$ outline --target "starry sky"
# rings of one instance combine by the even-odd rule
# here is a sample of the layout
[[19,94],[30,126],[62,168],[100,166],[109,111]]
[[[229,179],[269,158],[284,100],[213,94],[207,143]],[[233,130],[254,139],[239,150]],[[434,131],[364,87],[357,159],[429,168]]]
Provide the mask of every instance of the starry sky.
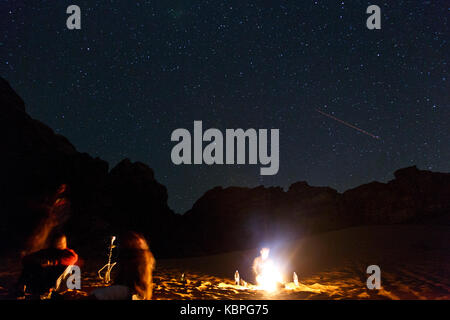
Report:
[[[0,5],[0,75],[8,80],[26,103],[27,113],[69,138],[79,151],[103,158],[113,166],[124,158],[144,162],[154,169],[157,180],[167,187],[170,207],[182,214],[206,191],[215,186],[279,186],[286,188],[295,181],[305,180],[312,185],[330,186],[341,192],[374,180],[385,182],[391,179],[396,169],[416,164],[420,169],[450,172],[450,89],[448,76],[450,3],[446,1],[275,1],[271,6],[261,1],[167,1],[1,0]],[[175,142],[169,141],[172,130],[186,128],[193,132],[193,120],[202,120],[204,128],[280,129],[280,167],[277,176],[259,176],[260,165],[173,165],[169,157]],[[366,28],[366,7],[372,3],[381,7],[383,29],[371,31]],[[73,3],[81,7],[82,29],[73,31],[66,29],[66,8]],[[376,139],[319,113],[316,108],[380,137]]]

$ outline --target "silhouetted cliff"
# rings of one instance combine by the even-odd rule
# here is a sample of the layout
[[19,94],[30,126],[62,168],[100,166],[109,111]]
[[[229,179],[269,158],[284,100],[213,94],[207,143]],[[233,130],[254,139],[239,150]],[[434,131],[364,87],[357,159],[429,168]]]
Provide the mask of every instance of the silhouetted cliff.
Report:
[[347,191],[341,194],[331,188],[310,186],[305,182],[298,182],[291,185],[288,191],[284,192],[281,188],[240,188],[232,187],[223,189],[218,187],[205,193],[183,217],[195,232],[192,236],[200,251],[206,253],[217,252],[256,247],[266,242],[270,243],[297,238],[305,235],[358,225],[408,223],[423,223],[435,218],[446,217],[443,221],[449,221],[450,205],[450,174],[418,170],[415,166],[395,171],[395,179],[387,183],[372,182]]
[[72,234],[75,244],[80,246],[95,245],[98,240],[125,229],[131,229],[144,232],[149,236],[155,251],[164,251],[170,241],[157,241],[168,235],[164,227],[170,224],[175,215],[167,206],[167,192],[165,187],[155,180],[152,169],[141,163],[132,163],[126,158],[108,173],[108,163],[98,158],[93,158],[85,153],[79,153],[66,138],[53,132],[49,127],[26,114],[24,102],[12,89],[6,81],[0,78],[0,147],[2,151],[0,166],[0,212],[2,221],[0,229],[0,248],[7,250],[14,250],[24,245],[25,240],[48,213],[54,203],[54,196],[61,185],[66,185],[67,190],[64,194],[68,203],[63,212],[57,212],[58,228],[62,228]]

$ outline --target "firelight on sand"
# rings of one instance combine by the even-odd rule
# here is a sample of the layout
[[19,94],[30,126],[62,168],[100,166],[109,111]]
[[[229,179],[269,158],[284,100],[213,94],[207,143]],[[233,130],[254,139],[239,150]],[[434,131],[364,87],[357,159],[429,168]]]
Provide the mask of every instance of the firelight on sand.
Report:
[[279,284],[283,283],[283,278],[281,273],[278,267],[273,260],[269,258],[270,249],[266,248],[262,248],[260,252],[261,255],[255,259],[253,265],[253,269],[256,275],[257,288],[264,290],[271,293],[277,290]]

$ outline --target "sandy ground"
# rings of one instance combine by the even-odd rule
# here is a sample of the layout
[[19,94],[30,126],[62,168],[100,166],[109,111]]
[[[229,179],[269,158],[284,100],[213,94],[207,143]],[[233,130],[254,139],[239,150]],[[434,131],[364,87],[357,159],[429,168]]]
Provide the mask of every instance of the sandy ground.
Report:
[[[235,252],[205,257],[171,260],[158,260],[154,276],[154,299],[344,299],[450,299],[450,226],[412,226],[398,225],[388,226],[357,227],[321,234],[290,243],[274,243],[271,247],[271,257],[279,266],[283,273],[285,285],[271,294],[251,286],[255,282],[251,267],[254,258],[259,255],[259,249]],[[11,267],[11,263],[2,263],[0,271],[0,299],[10,299],[9,289],[19,274],[20,267]],[[103,285],[96,275],[97,266],[91,266],[92,270],[83,267],[82,291],[69,293],[73,297],[87,296],[92,289]],[[375,264],[381,268],[381,290],[368,290],[366,286],[366,267]],[[233,285],[233,276],[238,269],[241,277],[250,284],[246,287]],[[295,270],[301,283],[295,287],[292,282],[292,275]],[[184,272],[186,281],[181,281],[181,276]]]

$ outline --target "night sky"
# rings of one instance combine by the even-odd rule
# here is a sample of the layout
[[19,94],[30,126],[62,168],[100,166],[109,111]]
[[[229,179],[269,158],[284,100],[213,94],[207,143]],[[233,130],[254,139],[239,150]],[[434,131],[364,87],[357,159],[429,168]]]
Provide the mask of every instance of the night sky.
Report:
[[[450,1],[276,1],[272,7],[258,1],[95,1],[69,0],[35,1],[1,0],[0,5],[0,75],[8,80],[26,103],[27,113],[69,138],[79,151],[103,158],[113,166],[124,158],[144,162],[154,169],[157,180],[168,188],[170,207],[182,214],[206,191],[215,186],[280,186],[286,188],[295,181],[305,180],[312,185],[330,186],[341,191],[375,180],[385,182],[391,179],[396,169],[416,164],[420,169],[450,172],[450,92],[448,68]],[[169,141],[172,130],[186,128],[193,132],[193,120],[203,120],[203,128],[256,128],[280,128],[280,169],[276,176],[259,176],[260,165],[173,165],[169,157],[175,142]],[[66,28],[66,8],[73,3],[81,7],[83,29],[71,31]],[[366,28],[366,7],[376,3],[382,11],[382,29],[371,31]],[[380,137],[375,139],[319,113],[316,108]]]

